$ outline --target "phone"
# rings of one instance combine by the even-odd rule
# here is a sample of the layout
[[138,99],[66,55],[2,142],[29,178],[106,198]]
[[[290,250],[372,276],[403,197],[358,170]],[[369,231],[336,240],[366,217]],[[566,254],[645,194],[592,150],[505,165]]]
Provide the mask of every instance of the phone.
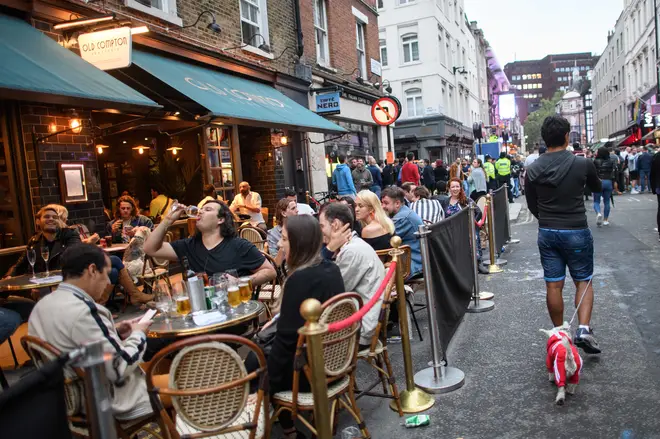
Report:
[[139,321],[140,322],[137,323],[142,324],[148,321],[152,320],[152,319],[155,315],[157,312],[157,310],[153,309],[149,309]]

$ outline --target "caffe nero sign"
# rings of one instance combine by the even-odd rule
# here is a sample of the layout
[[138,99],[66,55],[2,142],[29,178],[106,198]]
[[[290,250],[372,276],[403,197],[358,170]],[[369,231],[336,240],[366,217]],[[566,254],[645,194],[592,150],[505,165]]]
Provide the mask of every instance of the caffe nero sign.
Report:
[[82,58],[102,70],[108,70],[129,67],[132,62],[132,48],[131,27],[122,27],[103,31],[83,34],[78,37],[78,43]]
[[334,93],[318,94],[316,96],[316,113],[325,115],[340,114],[340,92],[335,92]]

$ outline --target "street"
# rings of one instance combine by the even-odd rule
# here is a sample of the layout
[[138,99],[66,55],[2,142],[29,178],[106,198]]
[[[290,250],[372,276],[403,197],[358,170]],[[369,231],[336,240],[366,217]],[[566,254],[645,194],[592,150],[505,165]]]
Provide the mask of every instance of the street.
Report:
[[[612,209],[610,227],[597,229],[591,202],[586,204],[595,242],[595,303],[592,323],[603,353],[600,357],[582,354],[584,365],[577,394],[569,398],[563,408],[554,404],[555,386],[548,382],[544,363],[546,338],[538,330],[552,328],[545,306],[545,288],[536,245],[537,222],[524,207],[511,233],[522,242],[509,246],[503,257],[508,260],[504,273],[480,277],[481,290],[495,293],[496,308],[490,312],[466,315],[450,346],[448,357],[450,364],[465,372],[466,382],[461,389],[445,395],[436,395],[436,405],[429,411],[431,426],[405,430],[400,419],[380,400],[364,397],[359,404],[374,438],[590,438],[660,438],[660,419],[657,415],[660,407],[660,305],[656,298],[660,281],[660,244],[654,231],[656,214],[656,197],[649,195],[615,197],[616,207]],[[426,312],[417,314],[423,327],[425,342],[413,341],[414,372],[425,367],[431,358],[428,342],[428,329]],[[405,387],[400,346],[390,345],[399,388]],[[573,301],[574,287],[565,289],[565,320],[569,320],[574,310]]]

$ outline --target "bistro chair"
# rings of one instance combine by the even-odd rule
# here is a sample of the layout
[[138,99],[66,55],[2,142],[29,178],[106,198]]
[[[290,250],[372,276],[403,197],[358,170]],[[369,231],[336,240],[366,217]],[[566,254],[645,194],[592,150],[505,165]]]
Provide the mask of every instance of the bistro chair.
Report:
[[[358,352],[358,359],[363,361],[376,370],[379,377],[374,383],[370,384],[363,390],[357,390],[356,400],[366,395],[381,398],[394,399],[400,417],[403,416],[398,389],[396,385],[393,371],[389,357],[387,347],[387,325],[390,307],[392,303],[391,292],[395,283],[395,277],[392,277],[383,294],[383,300],[377,325],[368,348]],[[382,383],[383,393],[373,393],[372,390],[380,384]]]
[[[266,359],[261,349],[253,342],[240,336],[223,334],[192,337],[174,343],[159,351],[149,364],[146,373],[147,387],[154,411],[159,414],[159,422],[162,431],[167,431],[172,439],[197,438],[231,439],[235,438],[266,439],[270,437],[269,402],[267,391],[268,380]],[[168,388],[155,387],[153,378],[159,363],[175,354],[170,367]],[[229,345],[248,348],[258,358],[259,368],[255,371],[248,373],[240,356]],[[169,395],[177,415],[173,418],[163,405],[158,395]],[[259,380],[256,403],[248,402],[251,380]]]
[[260,285],[256,290],[256,296],[258,300],[266,305],[266,309],[269,319],[272,317],[272,312],[274,307],[278,307],[280,296],[281,298],[283,281],[284,277],[281,270],[277,265],[274,259],[267,253],[262,251],[261,252],[270,263],[276,271],[277,275],[271,282]]
[[[91,438],[88,421],[85,415],[85,389],[84,380],[85,374],[84,370],[76,367],[64,366],[65,382],[65,398],[69,427],[73,436],[79,438]],[[61,352],[49,343],[37,337],[27,335],[21,338],[21,344],[38,369],[60,356]],[[156,412],[137,419],[126,421],[114,420],[118,436],[122,439],[129,439],[135,437],[140,431],[144,431],[158,438],[164,438],[153,428],[158,418]]]
[[[160,280],[164,280],[171,292],[172,288],[171,281],[169,277],[169,260],[165,259],[158,259],[145,254],[145,257],[142,274],[137,278],[144,283],[145,292],[150,294],[154,287]],[[173,237],[172,232],[167,232],[165,236],[164,242],[172,242]]]
[[239,236],[249,241],[255,245],[257,249],[263,252],[267,250],[266,246],[267,242],[267,237],[266,232],[260,229],[249,224],[245,224],[239,228]]
[[[418,280],[409,281],[405,280],[410,276],[411,268],[411,257],[412,259],[411,249],[407,244],[398,248],[404,252],[399,259],[401,264],[402,274],[404,281],[405,299],[409,309],[409,317],[411,318],[415,325],[420,341],[424,341],[422,335],[415,313],[426,308],[426,305],[420,304],[416,304],[414,300],[414,286],[417,285]],[[394,249],[386,249],[375,251],[387,267],[391,259],[389,252]],[[395,282],[393,289],[395,297],[398,297]],[[422,283],[423,285],[423,279],[421,279]]]
[[[330,403],[331,413],[331,423],[335,429],[338,418],[337,414],[340,407],[344,407],[356,421],[364,437],[369,439],[370,435],[357,404],[354,391],[360,323],[359,321],[340,331],[325,334],[322,340],[325,371],[328,388],[327,396]],[[312,392],[300,392],[300,373],[304,373],[307,380],[311,382],[311,370],[307,358],[306,336],[300,335],[298,341],[294,363],[293,380],[293,387],[291,391],[277,392],[272,398],[275,410],[271,421],[284,411],[290,411],[294,420],[299,420],[315,435],[317,434],[314,425],[300,414],[305,412],[312,413],[314,408],[314,396]],[[323,324],[327,324],[340,321],[353,315],[363,305],[360,296],[355,293],[344,293],[333,297],[322,305],[323,309],[319,322]]]
[[264,220],[265,224],[268,224],[269,210],[267,207],[262,207],[261,209],[261,213]]

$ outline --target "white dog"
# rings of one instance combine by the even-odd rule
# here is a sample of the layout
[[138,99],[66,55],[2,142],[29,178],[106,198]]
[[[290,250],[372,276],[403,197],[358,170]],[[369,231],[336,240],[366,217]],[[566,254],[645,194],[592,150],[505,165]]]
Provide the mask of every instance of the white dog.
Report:
[[546,365],[549,376],[549,380],[557,385],[558,389],[555,401],[557,405],[563,405],[566,397],[566,393],[573,394],[576,392],[582,365],[582,360],[577,349],[572,342],[569,323],[565,322],[562,326],[556,327],[551,330],[539,330],[548,336],[547,348]]

